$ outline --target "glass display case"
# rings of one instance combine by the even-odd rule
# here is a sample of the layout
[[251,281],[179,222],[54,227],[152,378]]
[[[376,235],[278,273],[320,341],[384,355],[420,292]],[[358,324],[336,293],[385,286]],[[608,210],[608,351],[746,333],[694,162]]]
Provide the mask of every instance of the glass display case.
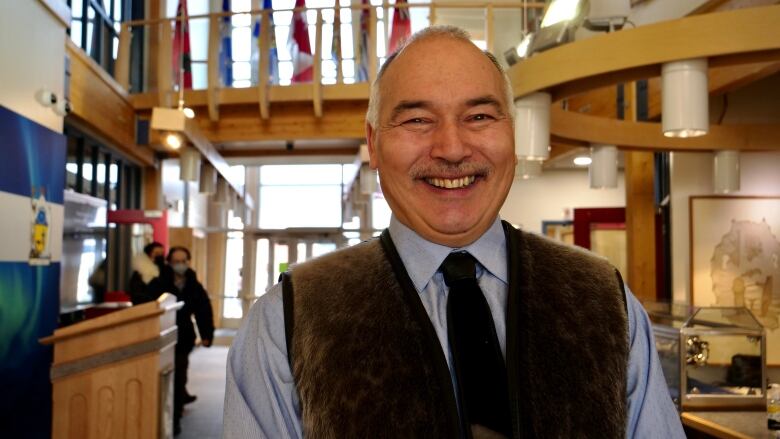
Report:
[[748,409],[752,408],[761,409],[765,408],[766,366],[766,343],[764,329],[747,309],[740,307],[713,307],[695,308],[656,304],[646,304],[652,322],[658,353],[671,396],[679,410]]

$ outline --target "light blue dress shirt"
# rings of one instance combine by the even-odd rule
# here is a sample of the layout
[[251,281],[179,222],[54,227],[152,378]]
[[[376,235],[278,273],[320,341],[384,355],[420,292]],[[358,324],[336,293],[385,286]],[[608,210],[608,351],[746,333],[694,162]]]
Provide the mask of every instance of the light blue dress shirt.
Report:
[[[287,357],[281,284],[276,284],[253,305],[231,347],[228,360],[223,433],[225,438],[302,438],[300,406]],[[627,389],[628,397],[628,422],[625,433],[627,438],[685,438],[679,417],[669,395],[656,352],[653,336],[647,315],[633,294],[627,291],[630,346]],[[455,249],[428,242],[393,217],[389,228],[392,239],[435,329],[453,376],[452,364],[447,335],[446,307],[448,290],[438,269],[445,257]],[[479,240],[464,248],[479,261],[477,272],[478,280],[492,313],[501,349],[505,355],[505,312],[508,290],[508,273],[505,237],[500,220],[496,219],[493,225]]]

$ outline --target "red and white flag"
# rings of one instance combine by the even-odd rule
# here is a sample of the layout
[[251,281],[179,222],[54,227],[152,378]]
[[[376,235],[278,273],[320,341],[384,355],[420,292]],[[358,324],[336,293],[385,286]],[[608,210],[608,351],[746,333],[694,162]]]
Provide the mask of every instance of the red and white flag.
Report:
[[[309,36],[308,27],[305,15],[305,11],[296,11],[293,16],[292,23],[288,45],[293,64],[293,68],[292,83],[298,83],[311,82],[313,77],[313,59]],[[304,0],[296,0],[295,8],[304,8],[306,5]]]
[[[401,45],[411,34],[411,24],[409,11],[409,7],[395,7],[394,10],[392,25],[391,29],[387,54],[388,56],[395,52]],[[407,5],[407,0],[398,0],[394,3],[397,5]]]
[[[188,18],[186,1],[179,0],[177,11],[177,15],[180,19],[175,22],[173,41],[173,65],[174,83],[185,89],[192,89],[192,78],[191,55]],[[179,84],[181,78],[184,84]]]

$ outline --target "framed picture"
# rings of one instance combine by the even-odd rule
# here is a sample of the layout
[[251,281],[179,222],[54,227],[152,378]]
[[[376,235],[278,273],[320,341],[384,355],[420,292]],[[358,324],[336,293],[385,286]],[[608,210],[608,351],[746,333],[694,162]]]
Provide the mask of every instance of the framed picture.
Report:
[[780,366],[780,238],[780,197],[692,196],[689,201],[690,221],[690,289],[693,306],[743,306],[750,310],[764,327],[767,335],[767,363]]

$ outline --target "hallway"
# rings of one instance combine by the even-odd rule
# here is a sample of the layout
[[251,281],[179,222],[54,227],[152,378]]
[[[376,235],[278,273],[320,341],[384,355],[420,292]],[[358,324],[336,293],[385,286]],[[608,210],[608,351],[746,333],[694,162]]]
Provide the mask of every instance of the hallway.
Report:
[[190,366],[187,386],[190,393],[198,396],[196,401],[186,406],[182,420],[182,432],[176,439],[218,439],[222,437],[222,426],[227,353],[229,348],[225,346],[213,346],[209,348],[197,347],[190,356]]

